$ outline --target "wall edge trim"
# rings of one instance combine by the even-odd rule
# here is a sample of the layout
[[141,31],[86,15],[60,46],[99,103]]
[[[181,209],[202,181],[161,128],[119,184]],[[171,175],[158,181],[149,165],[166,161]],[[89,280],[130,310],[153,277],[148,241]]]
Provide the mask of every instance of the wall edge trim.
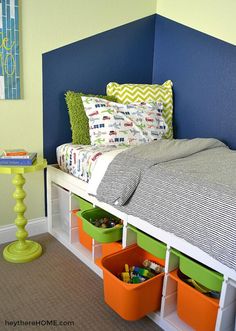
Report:
[[[28,232],[30,237],[36,235],[48,232],[48,221],[47,217],[43,217],[41,218],[33,219],[28,221],[26,228],[27,232]],[[0,244],[3,244],[12,241],[16,240],[16,235],[15,237],[16,230],[16,226],[13,224],[10,225],[0,226]]]
[[158,16],[170,21],[174,22],[183,26],[186,28],[191,29],[197,32],[205,35],[212,38],[216,39],[221,42],[232,46],[236,46],[233,42],[228,41],[214,35],[212,35],[206,32],[199,30],[198,29],[187,25],[181,22],[175,20],[171,18],[164,16],[160,14],[156,13],[156,20]]

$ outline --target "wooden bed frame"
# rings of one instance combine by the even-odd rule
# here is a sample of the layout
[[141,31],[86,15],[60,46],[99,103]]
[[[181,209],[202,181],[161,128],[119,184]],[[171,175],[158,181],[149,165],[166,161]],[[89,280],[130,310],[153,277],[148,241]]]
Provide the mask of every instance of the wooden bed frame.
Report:
[[66,247],[90,268],[101,277],[103,277],[102,271],[96,263],[101,257],[101,244],[93,240],[92,253],[88,250],[79,242],[78,235],[79,230],[76,217],[70,212],[79,208],[78,201],[73,195],[79,196],[104,209],[116,216],[122,218],[124,222],[122,244],[124,248],[136,242],[136,234],[128,227],[131,225],[151,236],[167,244],[167,250],[165,266],[165,273],[161,305],[161,311],[148,315],[153,321],[165,330],[179,330],[188,331],[193,330],[179,319],[176,311],[177,289],[177,284],[170,278],[169,273],[178,267],[179,263],[179,259],[172,253],[171,249],[174,248],[205,265],[223,274],[224,278],[221,294],[215,330],[220,331],[233,331],[235,327],[236,295],[236,272],[214,259],[198,248],[179,238],[173,234],[156,227],[138,218],[123,213],[111,206],[100,202],[96,198],[89,196],[86,192],[86,183],[60,170],[57,165],[48,166],[47,173],[47,198],[48,212],[49,232]]

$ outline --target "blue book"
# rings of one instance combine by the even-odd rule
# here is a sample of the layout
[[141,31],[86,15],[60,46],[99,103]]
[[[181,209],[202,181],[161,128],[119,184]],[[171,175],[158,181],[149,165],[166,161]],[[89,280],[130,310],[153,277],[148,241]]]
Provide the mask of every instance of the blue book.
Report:
[[32,165],[36,159],[37,157],[37,153],[29,153],[29,154],[27,158],[19,157],[18,158],[14,157],[10,157],[3,156],[5,157],[0,157],[0,165],[19,166],[23,166]]

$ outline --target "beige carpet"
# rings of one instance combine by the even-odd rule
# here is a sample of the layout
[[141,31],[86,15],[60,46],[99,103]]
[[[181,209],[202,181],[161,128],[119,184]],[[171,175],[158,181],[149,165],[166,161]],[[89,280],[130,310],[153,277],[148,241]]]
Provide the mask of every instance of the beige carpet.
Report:
[[[14,264],[6,262],[2,257],[2,252],[3,246],[1,246],[0,271],[0,331],[16,330],[18,331],[31,330],[79,331],[87,330],[106,331],[140,331],[162,330],[149,319],[145,318],[136,322],[128,322],[123,320],[104,303],[103,298],[103,287],[102,280],[54,238],[48,234],[44,234],[33,238],[43,245],[44,253],[40,258],[30,263],[22,264]],[[74,326],[70,325],[56,326],[44,326],[46,320],[53,321],[56,323],[70,321],[74,323]],[[31,325],[19,325],[26,321],[41,321],[41,326]],[[14,327],[13,322],[18,323]]]

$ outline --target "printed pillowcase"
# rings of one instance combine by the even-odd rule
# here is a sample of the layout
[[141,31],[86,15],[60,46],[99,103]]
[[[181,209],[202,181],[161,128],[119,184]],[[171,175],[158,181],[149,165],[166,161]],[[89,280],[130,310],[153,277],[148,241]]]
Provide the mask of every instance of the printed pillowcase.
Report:
[[110,82],[107,86],[107,95],[116,97],[116,101],[120,103],[127,104],[135,102],[146,102],[155,101],[163,103],[163,110],[162,114],[165,121],[168,126],[168,130],[165,135],[165,138],[172,139],[173,137],[173,128],[172,124],[173,118],[173,104],[172,81],[169,80],[161,85],[155,84],[119,84],[115,82]]
[[[72,140],[73,144],[76,144],[89,145],[90,143],[89,126],[88,119],[86,115],[81,97],[81,96],[85,96],[85,94],[80,92],[71,91],[67,91],[65,94],[65,100],[67,105],[72,134]],[[114,96],[110,96],[92,95],[86,95],[86,96],[93,97],[97,97],[112,101],[116,101],[116,98]]]
[[151,103],[134,103],[126,105],[108,101],[104,99],[89,97],[82,97],[82,99],[86,114],[89,119],[89,124],[91,144],[94,145],[134,145],[147,142],[154,140],[161,139],[167,130],[167,126],[162,116],[162,111],[163,107],[162,103],[153,102]]

